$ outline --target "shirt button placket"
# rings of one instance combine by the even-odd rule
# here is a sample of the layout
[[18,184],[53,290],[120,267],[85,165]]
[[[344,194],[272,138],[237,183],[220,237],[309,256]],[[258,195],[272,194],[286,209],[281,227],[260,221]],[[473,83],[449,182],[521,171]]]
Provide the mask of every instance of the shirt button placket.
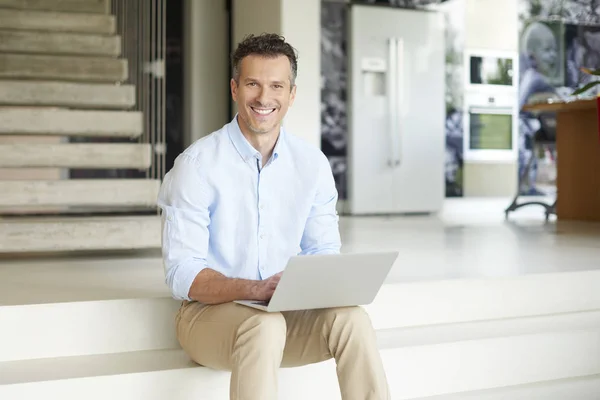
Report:
[[258,234],[259,270],[261,276],[265,277],[266,272],[267,252],[267,233],[265,227],[267,226],[268,220],[265,210],[264,202],[265,203],[264,195],[265,189],[265,170],[263,169],[260,174],[258,190],[258,219],[259,223],[258,230]]

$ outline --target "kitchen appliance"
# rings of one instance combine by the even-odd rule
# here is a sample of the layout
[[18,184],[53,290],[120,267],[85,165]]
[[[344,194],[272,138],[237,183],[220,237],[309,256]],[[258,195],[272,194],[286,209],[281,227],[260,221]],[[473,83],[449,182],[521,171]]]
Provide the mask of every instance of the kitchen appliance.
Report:
[[464,95],[463,124],[464,128],[463,157],[466,162],[490,163],[505,162],[511,163],[517,161],[518,135],[518,112],[517,73],[519,66],[518,53],[509,51],[496,51],[480,49],[467,49],[464,56],[466,85]]
[[445,151],[445,34],[443,14],[438,12],[353,4],[349,8],[349,76],[348,105],[349,127],[348,158],[348,196],[345,210],[350,214],[428,213],[440,210],[445,196],[444,179]]
[[506,91],[511,92],[515,90],[517,86],[518,56],[516,52],[479,49],[467,49],[464,54],[466,90],[470,92],[481,91],[492,91],[499,92]]
[[463,143],[464,158],[465,162],[516,162],[518,155],[517,149],[518,139],[518,119],[516,95],[510,92],[502,93],[490,91],[479,91],[474,93],[465,92],[465,107],[463,115],[465,131],[464,133],[465,139]]

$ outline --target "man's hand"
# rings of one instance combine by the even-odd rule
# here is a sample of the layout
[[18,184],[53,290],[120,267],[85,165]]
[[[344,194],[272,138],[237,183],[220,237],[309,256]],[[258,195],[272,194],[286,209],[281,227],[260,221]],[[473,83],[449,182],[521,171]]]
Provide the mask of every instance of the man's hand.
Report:
[[258,282],[256,286],[255,299],[261,301],[266,301],[270,300],[279,282],[283,272],[274,275],[264,280]]
[[227,278],[222,274],[211,269],[206,268],[197,275],[189,291],[189,297],[194,300],[207,304],[217,304],[239,300],[251,300],[266,301],[270,300],[281,278],[282,272],[272,276],[264,280],[251,280]]

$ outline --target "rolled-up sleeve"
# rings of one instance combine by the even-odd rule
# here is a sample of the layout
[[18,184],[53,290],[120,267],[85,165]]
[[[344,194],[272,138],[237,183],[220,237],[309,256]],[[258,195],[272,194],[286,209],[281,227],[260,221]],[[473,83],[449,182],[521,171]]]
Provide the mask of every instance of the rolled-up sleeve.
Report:
[[161,210],[162,230],[162,250],[166,282],[174,298],[182,300],[190,300],[189,295],[190,288],[197,274],[207,267],[207,258],[209,242],[210,204],[213,196],[211,189],[196,160],[182,153],[178,158],[173,167],[164,177],[158,197],[157,203]]
[[302,255],[319,254],[339,254],[341,246],[341,241],[339,231],[339,217],[337,213],[336,206],[338,198],[338,194],[330,164],[325,155],[321,153],[319,159],[319,169],[316,181],[317,183],[316,192],[311,210],[306,223],[300,246]]

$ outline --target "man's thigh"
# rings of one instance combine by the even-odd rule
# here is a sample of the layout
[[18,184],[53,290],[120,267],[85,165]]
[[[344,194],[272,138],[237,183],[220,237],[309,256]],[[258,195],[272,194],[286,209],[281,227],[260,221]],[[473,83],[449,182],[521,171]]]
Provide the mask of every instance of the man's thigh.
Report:
[[196,302],[189,302],[183,304],[177,316],[177,334],[180,344],[189,356],[196,362],[207,367],[223,370],[232,370],[232,354],[240,326],[250,320],[254,320],[258,323],[274,326],[277,332],[277,325],[283,325],[281,314],[277,313],[266,313],[262,311],[234,303],[227,303],[215,305],[206,305]]
[[286,344],[283,357],[282,367],[293,367],[325,361],[333,357],[329,341],[334,325],[347,326],[365,322],[366,315],[363,309],[359,307],[342,307],[313,310],[282,312],[287,324]]
[[[282,315],[285,320],[286,330],[285,348],[283,352],[282,367],[295,367],[324,361],[333,358],[329,346],[328,339],[335,321],[345,325],[364,320],[365,311],[358,307],[332,308],[316,310],[293,311],[278,313],[269,313],[234,303],[227,303],[216,305],[205,305],[195,302],[190,302],[182,306],[177,316],[177,336],[182,347],[195,362],[213,369],[232,370],[232,352],[240,326],[250,319],[260,319],[273,325],[278,325]],[[262,339],[269,341],[268,337]]]

